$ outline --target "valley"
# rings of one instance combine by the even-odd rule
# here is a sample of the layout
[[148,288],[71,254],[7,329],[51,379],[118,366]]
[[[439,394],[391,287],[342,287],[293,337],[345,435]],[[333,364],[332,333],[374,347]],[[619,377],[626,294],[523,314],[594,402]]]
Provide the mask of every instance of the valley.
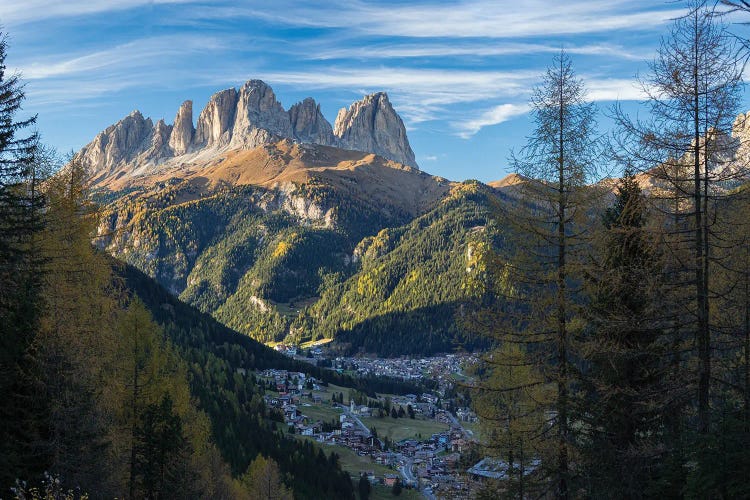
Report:
[[534,3],[359,0],[355,2],[91,1],[7,0],[0,7],[0,497],[20,500],[159,499],[273,500],[482,499],[750,499],[750,171],[750,114],[745,80],[750,59],[750,1],[706,0]]
[[[464,424],[475,424],[478,417],[467,407],[457,407],[461,400],[450,394],[456,394],[453,375],[459,373],[466,365],[476,361],[470,357],[449,355],[422,359],[377,359],[369,362],[361,358],[335,358],[334,368],[368,376],[375,367],[379,373],[420,383],[437,376],[441,379],[433,392],[418,394],[376,394],[374,398],[331,384],[324,384],[305,373],[270,369],[257,374],[259,382],[268,387],[264,398],[269,408],[275,408],[295,438],[310,440],[326,451],[333,451],[339,454],[342,466],[353,477],[367,476],[372,485],[392,487],[394,478],[398,477],[406,487],[435,492],[452,491],[470,495],[478,486],[476,479],[466,474],[464,464],[470,448],[479,446],[472,431],[465,428]],[[328,358],[317,357],[319,363],[323,360]]]

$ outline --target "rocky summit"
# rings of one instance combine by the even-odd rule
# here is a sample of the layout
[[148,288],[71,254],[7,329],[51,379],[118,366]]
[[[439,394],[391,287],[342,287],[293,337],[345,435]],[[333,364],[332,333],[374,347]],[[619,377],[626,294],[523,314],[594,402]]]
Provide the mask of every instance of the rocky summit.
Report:
[[354,103],[347,109],[340,109],[335,122],[334,133],[344,148],[372,152],[407,165],[416,166],[415,157],[408,140],[403,122],[393,108],[386,93],[380,92],[366,96],[360,101]]
[[136,111],[99,133],[94,140],[83,148],[76,156],[92,173],[95,182],[128,174],[136,175],[152,173],[153,167],[167,163],[175,165],[210,161],[219,154],[236,150],[249,150],[284,139],[376,154],[386,159],[417,168],[415,157],[408,140],[403,122],[383,92],[372,94],[346,108],[341,109],[333,127],[326,119],[314,99],[308,98],[286,110],[277,99],[271,87],[261,80],[250,80],[238,89],[231,88],[214,93],[198,116],[197,123],[193,126],[193,102],[188,100],[182,103],[171,126],[160,120],[155,123]]

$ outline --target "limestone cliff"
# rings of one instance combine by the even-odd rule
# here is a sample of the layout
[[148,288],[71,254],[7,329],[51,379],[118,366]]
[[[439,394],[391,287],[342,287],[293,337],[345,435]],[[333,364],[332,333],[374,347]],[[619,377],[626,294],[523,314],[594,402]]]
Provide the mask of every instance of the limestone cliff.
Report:
[[343,148],[371,152],[406,165],[417,167],[414,154],[410,146],[403,122],[390,103],[387,94],[380,92],[367,96],[363,99],[351,105],[348,109],[342,108],[339,112],[334,125],[334,133]]
[[91,170],[93,180],[98,181],[125,176],[142,176],[156,173],[160,165],[176,166],[199,163],[208,164],[230,151],[252,149],[286,139],[296,142],[330,146],[379,155],[388,160],[416,167],[415,159],[407,138],[404,124],[384,93],[373,94],[340,111],[334,128],[324,117],[318,104],[310,97],[285,110],[270,87],[261,80],[249,80],[240,89],[230,88],[213,94],[193,125],[193,103],[189,100],[182,102],[171,126],[160,120],[155,124],[136,110],[99,134],[77,154],[76,158]]

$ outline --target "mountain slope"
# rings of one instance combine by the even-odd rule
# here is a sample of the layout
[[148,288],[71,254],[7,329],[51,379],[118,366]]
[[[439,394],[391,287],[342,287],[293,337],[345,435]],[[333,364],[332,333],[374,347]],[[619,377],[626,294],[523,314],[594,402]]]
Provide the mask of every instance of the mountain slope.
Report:
[[282,313],[288,312],[290,303],[315,299],[327,275],[351,273],[351,255],[359,241],[387,227],[403,224],[438,201],[450,187],[446,181],[375,156],[316,145],[301,145],[286,140],[247,151],[235,151],[205,167],[181,171],[182,177],[171,177],[173,172],[133,178],[97,190],[97,197],[105,206],[96,244],[161,281],[170,291],[241,332],[266,341],[283,338],[288,333],[288,322]]
[[402,394],[421,391],[421,386],[383,378],[356,379],[294,360],[224,326],[212,318],[181,302],[149,277],[131,266],[113,263],[115,271],[127,290],[138,297],[145,305],[187,364],[191,391],[199,406],[210,418],[213,436],[223,456],[231,466],[235,474],[243,473],[252,459],[259,453],[272,457],[293,482],[296,498],[351,498],[351,480],[333,460],[320,461],[318,452],[311,444],[285,438],[274,430],[268,420],[268,412],[250,372],[267,368],[283,369],[308,373],[325,382],[355,389],[373,395],[375,391]]
[[387,356],[444,352],[459,348],[471,348],[483,345],[481,341],[463,332],[459,317],[464,307],[475,298],[472,291],[464,286],[474,250],[481,244],[499,245],[501,232],[492,222],[490,206],[495,194],[487,187],[475,181],[453,186],[451,193],[434,209],[403,226],[384,229],[375,236],[363,239],[353,253],[359,261],[356,273],[344,281],[325,289],[320,300],[305,310],[293,326],[298,340],[335,338],[344,352],[373,352]]

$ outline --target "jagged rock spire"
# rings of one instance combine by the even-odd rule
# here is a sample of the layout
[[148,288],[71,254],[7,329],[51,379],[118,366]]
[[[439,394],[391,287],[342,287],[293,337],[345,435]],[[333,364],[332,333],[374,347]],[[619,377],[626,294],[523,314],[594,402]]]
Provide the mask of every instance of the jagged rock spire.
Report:
[[367,96],[361,100],[354,103],[347,109],[343,107],[338,113],[334,127],[334,134],[339,140],[342,146],[349,149],[372,152],[407,165],[417,167],[415,157],[408,140],[403,122],[392,106],[386,93],[379,92]]
[[184,101],[177,112],[173,125],[166,125],[162,119],[156,125],[137,111],[106,129],[78,153],[77,158],[94,171],[96,177],[111,171],[116,167],[133,164],[134,169],[143,163],[157,164],[186,155],[217,152],[232,149],[250,149],[285,138],[305,143],[319,144],[375,153],[389,159],[416,167],[415,159],[407,138],[404,125],[385,93],[372,94],[340,111],[334,127],[323,117],[319,105],[310,97],[284,111],[270,86],[260,80],[250,80],[237,91],[234,87],[213,94],[193,126],[192,101]]

